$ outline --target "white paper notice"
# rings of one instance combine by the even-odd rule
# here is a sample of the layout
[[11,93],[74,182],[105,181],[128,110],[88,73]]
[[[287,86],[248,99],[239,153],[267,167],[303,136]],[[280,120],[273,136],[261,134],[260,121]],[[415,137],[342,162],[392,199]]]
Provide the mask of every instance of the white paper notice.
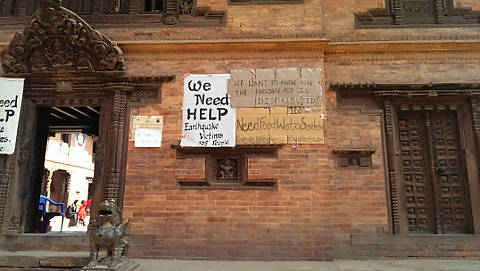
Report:
[[182,134],[181,146],[198,147],[231,147],[235,146],[235,128],[236,118],[235,109],[231,108],[229,98],[227,94],[227,82],[230,76],[229,74],[194,74],[187,76],[184,80],[184,96],[183,111]]
[[134,141],[135,147],[161,147],[162,135],[162,130],[160,129],[153,129],[137,128],[135,132],[135,136]]
[[0,78],[0,154],[12,154],[15,149],[16,139],[19,120],[21,108],[23,91],[24,79]]

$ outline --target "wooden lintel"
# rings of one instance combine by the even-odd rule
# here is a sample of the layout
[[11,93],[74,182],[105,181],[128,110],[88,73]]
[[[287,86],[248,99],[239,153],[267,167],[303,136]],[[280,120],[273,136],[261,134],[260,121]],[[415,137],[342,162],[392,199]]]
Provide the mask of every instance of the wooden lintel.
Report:
[[456,95],[460,94],[469,95],[476,95],[480,94],[480,83],[475,82],[471,83],[467,82],[463,83],[403,83],[355,83],[338,82],[330,84],[330,89],[336,91],[370,91],[382,96],[387,95],[399,96],[408,95],[432,96],[445,95]]

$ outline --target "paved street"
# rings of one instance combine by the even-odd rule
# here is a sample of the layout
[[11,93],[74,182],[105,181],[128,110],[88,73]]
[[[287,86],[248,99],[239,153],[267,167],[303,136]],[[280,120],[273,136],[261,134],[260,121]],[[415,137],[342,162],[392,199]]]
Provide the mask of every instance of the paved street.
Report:
[[197,261],[175,260],[155,260],[135,259],[140,264],[139,271],[242,271],[438,271],[480,271],[480,260],[365,260],[361,261],[349,260],[345,260],[330,262],[309,261],[287,262],[272,262],[250,261]]

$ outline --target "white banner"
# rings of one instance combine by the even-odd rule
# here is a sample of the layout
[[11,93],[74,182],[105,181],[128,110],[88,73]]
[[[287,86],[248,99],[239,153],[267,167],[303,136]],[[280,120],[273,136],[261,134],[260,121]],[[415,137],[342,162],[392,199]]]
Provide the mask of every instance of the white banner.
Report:
[[10,78],[0,78],[0,154],[12,154],[15,149],[16,139],[19,120],[21,108],[24,82],[24,79]]
[[183,114],[181,146],[196,147],[231,147],[235,146],[235,126],[236,118],[235,109],[231,108],[229,98],[227,94],[227,82],[230,76],[229,74],[193,74],[188,76],[184,80],[184,91]]

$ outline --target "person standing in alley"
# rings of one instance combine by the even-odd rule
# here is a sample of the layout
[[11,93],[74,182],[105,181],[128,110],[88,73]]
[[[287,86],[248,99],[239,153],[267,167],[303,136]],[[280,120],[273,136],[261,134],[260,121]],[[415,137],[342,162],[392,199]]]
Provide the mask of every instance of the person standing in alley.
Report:
[[78,211],[77,214],[79,223],[83,226],[85,226],[85,219],[87,215],[87,202],[84,200],[81,201],[81,206],[80,206]]
[[67,210],[65,215],[69,220],[69,227],[76,226],[78,222],[78,213],[77,215],[78,209],[77,204],[78,200],[74,200],[74,202],[67,207]]

